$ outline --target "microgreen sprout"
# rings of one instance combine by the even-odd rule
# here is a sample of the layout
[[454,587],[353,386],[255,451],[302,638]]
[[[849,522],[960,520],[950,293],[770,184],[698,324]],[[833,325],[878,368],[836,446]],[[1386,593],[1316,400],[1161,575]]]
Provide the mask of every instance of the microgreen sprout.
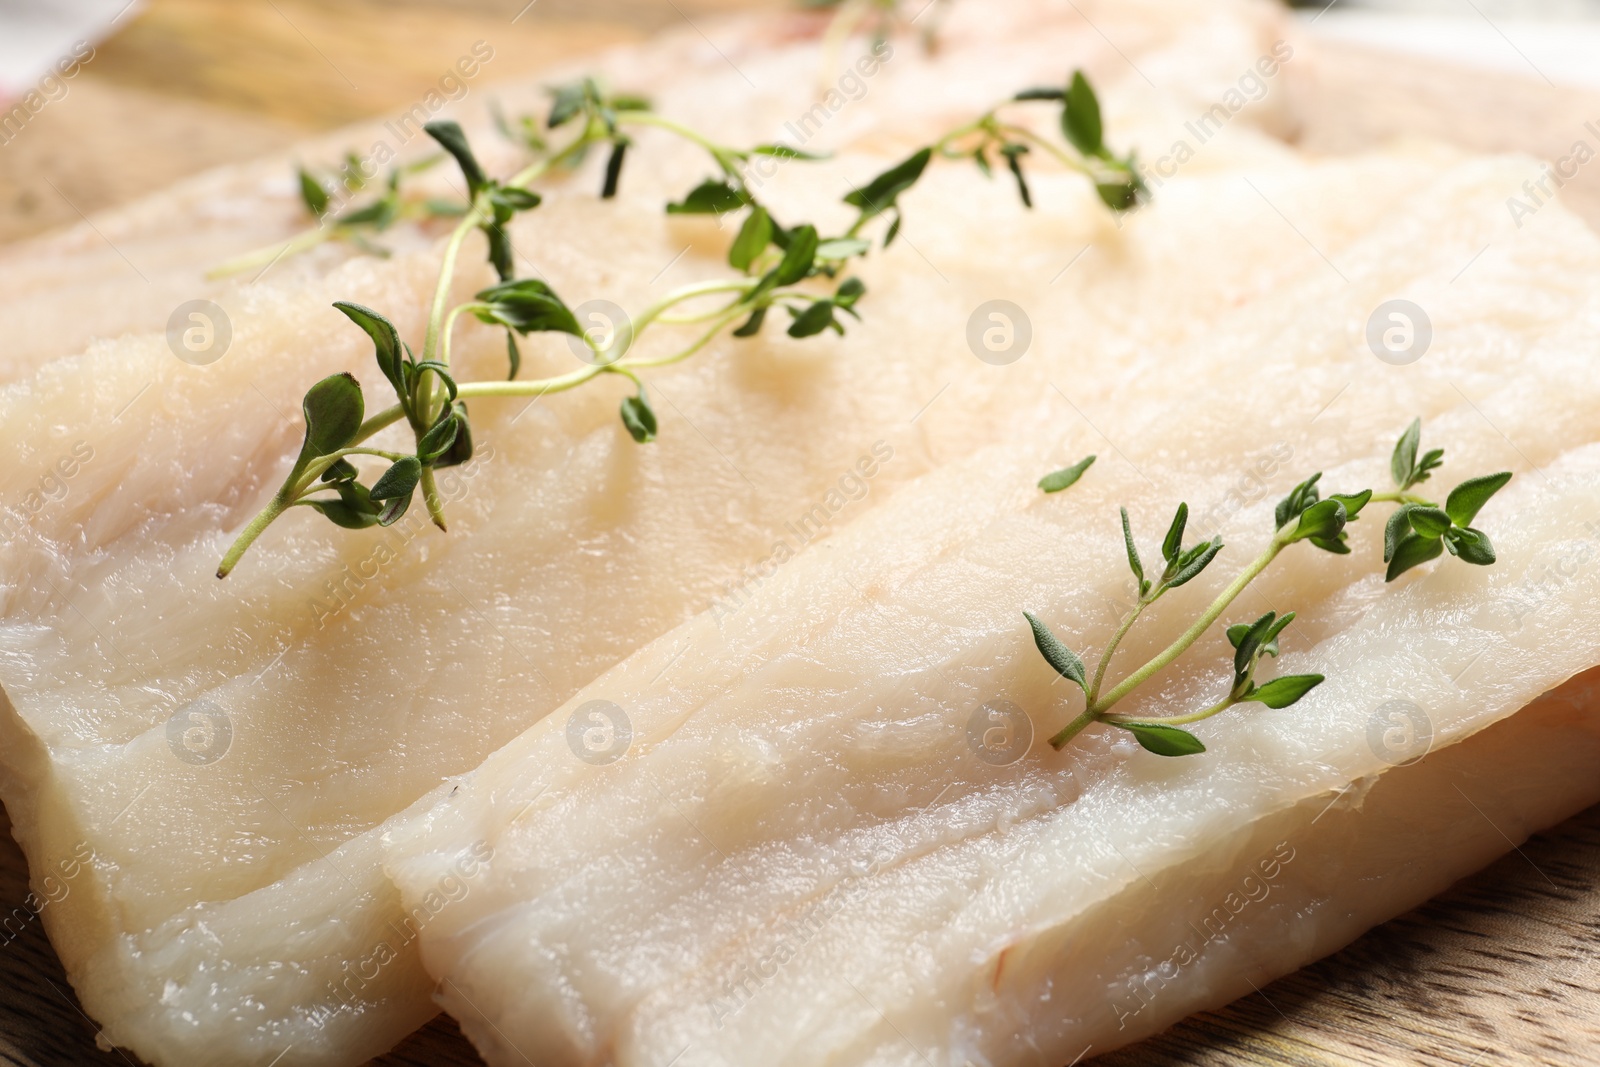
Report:
[[[1156,656],[1107,689],[1106,674],[1117,648],[1145,610],[1168,592],[1192,580],[1208,567],[1224,547],[1220,537],[1183,547],[1188,505],[1180,503],[1161,546],[1162,571],[1147,576],[1125,508],[1120,515],[1128,563],[1138,589],[1138,600],[1109,639],[1091,676],[1082,660],[1033,613],[1023,612],[1038,650],[1049,665],[1084,692],[1084,710],[1050,740],[1058,750],[1089,725],[1100,721],[1129,731],[1144,749],[1167,757],[1205,752],[1203,742],[1183,728],[1243,703],[1254,702],[1276,709],[1292,706],[1324,680],[1321,674],[1282,675],[1258,683],[1256,675],[1264,657],[1278,657],[1280,636],[1296,614],[1269,612],[1254,621],[1231,624],[1225,633],[1234,650],[1232,681],[1223,699],[1200,710],[1168,716],[1129,716],[1112,712],[1116,704],[1187,651],[1224,615],[1232,603],[1282,552],[1301,541],[1335,555],[1350,555],[1346,528],[1372,502],[1399,504],[1386,524],[1383,559],[1388,564],[1386,582],[1448,551],[1464,562],[1485,567],[1496,560],[1488,535],[1470,525],[1480,510],[1513,477],[1508,471],[1469,479],[1452,490],[1442,508],[1410,491],[1442,464],[1442,449],[1420,453],[1421,423],[1416,419],[1399,438],[1391,459],[1392,489],[1320,496],[1320,471],[1298,484],[1275,506],[1273,535],[1263,552],[1239,573],[1184,632]],[[1076,482],[1093,458],[1042,479],[1039,487],[1049,493]]]

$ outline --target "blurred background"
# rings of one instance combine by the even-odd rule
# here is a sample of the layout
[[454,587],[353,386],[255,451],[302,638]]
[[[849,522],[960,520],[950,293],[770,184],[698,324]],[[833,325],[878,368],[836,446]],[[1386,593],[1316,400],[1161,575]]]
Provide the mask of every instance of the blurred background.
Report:
[[[483,84],[512,79],[563,58],[742,10],[799,6],[791,0],[0,0],[0,243],[39,233],[142,195],[208,166],[268,154],[300,138],[415,101],[476,40],[491,42],[496,58],[484,69]],[[1293,5],[1315,34],[1438,60],[1449,60],[1554,86],[1600,89],[1600,0],[1313,0]]]

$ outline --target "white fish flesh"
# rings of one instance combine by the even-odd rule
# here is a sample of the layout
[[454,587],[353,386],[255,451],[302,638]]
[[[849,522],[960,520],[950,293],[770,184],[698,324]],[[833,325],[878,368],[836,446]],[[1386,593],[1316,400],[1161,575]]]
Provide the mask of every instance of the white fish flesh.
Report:
[[[385,310],[414,339],[438,252],[324,263],[223,290],[235,331],[227,358],[203,368],[177,362],[159,335],[131,336],[43,366],[20,367],[0,399],[14,462],[0,478],[8,512],[0,608],[0,790],[36,877],[86,848],[95,856],[43,918],[102,1037],[158,1064],[350,1064],[383,1050],[435,1010],[415,928],[383,870],[386,823],[450,776],[467,773],[630,653],[703,611],[744,616],[773,582],[829,543],[817,533],[871,513],[892,488],[1008,437],[1035,441],[1038,465],[1125,447],[1117,415],[1167,408],[1241,374],[1240,356],[1278,339],[1308,365],[1349,356],[1323,334],[1283,337],[1287,326],[1332,314],[1327,263],[1283,226],[1283,210],[1310,241],[1373,291],[1455,271],[1497,229],[1478,209],[1521,164],[1476,164],[1425,152],[1308,164],[1240,118],[1141,213],[1116,230],[1078,180],[1038,175],[1032,216],[969,171],[933,171],[908,205],[907,240],[868,262],[866,322],[842,340],[718,342],[692,362],[655,377],[664,437],[640,450],[616,426],[617,392],[599,386],[533,406],[474,404],[485,456],[446,485],[454,520],[449,537],[413,525],[352,536],[297,516],[274,527],[226,584],[210,577],[230,532],[252,513],[298,443],[297,399],[316,377],[351,368],[377,393],[369,349],[327,303],[348,298]],[[787,214],[844,219],[836,194],[987,100],[1080,63],[1100,72],[1122,62],[1076,13],[1017,10],[951,24],[952,47],[932,62],[907,48],[827,130],[835,160],[773,178],[769,197]],[[574,184],[518,226],[518,245],[573,302],[598,293],[638,307],[666,286],[724,271],[714,235],[661,218],[659,204],[704,174],[698,158],[641,135],[640,155],[660,162],[629,174],[626,197],[604,205]],[[1137,144],[1161,145],[1197,99],[1269,50],[1276,28],[1261,8],[1153,4],[1084,9],[1183,90],[1155,95],[1130,75],[1104,78],[1109,125]],[[1582,230],[1552,208],[1518,237],[1520,253],[1492,250],[1447,293],[1455,308],[1518,308],[1485,328],[1504,345],[1523,346],[1585,306],[1591,254]],[[816,50],[752,34],[733,54],[760,81],[756,107],[730,116],[724,104],[737,71],[682,76],[695,42],[631,54],[661,108],[740,141],[776,136],[808,107]],[[999,293],[1027,309],[1036,339],[1028,355],[1005,368],[978,362],[965,339],[971,311]],[[1207,429],[1210,474],[1255,457],[1262,440],[1230,417]],[[499,338],[474,328],[458,340],[457,360],[481,377],[503,372]],[[1441,391],[1394,394],[1425,416],[1457,402]],[[562,345],[529,346],[530,373],[568,365]],[[913,558],[936,529],[937,505],[904,532]],[[1516,255],[1537,256],[1553,273],[1534,294]],[[1181,33],[1155,16],[1183,12]],[[1182,363],[1193,378],[1153,372]]]

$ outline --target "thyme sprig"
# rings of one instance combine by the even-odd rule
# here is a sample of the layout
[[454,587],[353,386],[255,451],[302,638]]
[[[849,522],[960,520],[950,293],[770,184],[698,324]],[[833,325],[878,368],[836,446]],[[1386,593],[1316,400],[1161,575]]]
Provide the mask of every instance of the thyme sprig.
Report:
[[833,11],[824,34],[821,49],[823,60],[819,73],[820,86],[825,90],[836,73],[846,42],[859,31],[870,31],[872,49],[880,52],[890,36],[897,32],[915,28],[925,51],[931,54],[937,49],[941,0],[921,0],[914,7],[899,0],[801,0],[800,6],[805,9]]
[[[1139,597],[1106,644],[1091,677],[1083,661],[1032,612],[1023,612],[1041,656],[1061,675],[1079,687],[1085,697],[1084,710],[1049,741],[1058,750],[1087,727],[1099,721],[1131,732],[1143,748],[1165,757],[1205,752],[1203,742],[1183,728],[1243,703],[1256,702],[1275,709],[1290,707],[1326,679],[1320,674],[1282,675],[1260,683],[1255,678],[1264,658],[1279,655],[1279,638],[1296,614],[1269,612],[1252,622],[1237,622],[1225,630],[1234,651],[1232,680],[1224,699],[1199,710],[1167,716],[1131,716],[1113,713],[1114,706],[1185,653],[1225,614],[1235,599],[1286,550],[1302,541],[1335,555],[1350,555],[1346,528],[1369,504],[1381,502],[1400,505],[1385,525],[1386,582],[1448,551],[1464,562],[1485,567],[1496,561],[1490,538],[1470,525],[1480,510],[1513,476],[1504,472],[1467,479],[1451,491],[1443,509],[1410,491],[1443,462],[1443,450],[1434,449],[1419,456],[1421,425],[1419,418],[1398,439],[1391,458],[1392,490],[1319,496],[1320,471],[1295,486],[1275,507],[1273,535],[1265,549],[1229,583],[1184,632],[1157,655],[1107,689],[1106,674],[1116,650],[1145,610],[1168,592],[1194,579],[1213,562],[1224,546],[1220,536],[1184,548],[1183,541],[1188,515],[1187,504],[1180,504],[1160,548],[1163,568],[1157,577],[1147,577],[1125,508],[1120,512],[1126,552]],[[1058,474],[1082,474],[1091,458]],[[1053,491],[1049,476],[1040,483],[1045,492]]]
[[[758,335],[775,306],[789,313],[788,336],[804,339],[831,330],[842,335],[867,289],[859,277],[845,276],[851,260],[869,253],[868,227],[890,216],[882,244],[890,245],[901,227],[900,197],[917,182],[936,151],[975,131],[1006,131],[985,118],[916,153],[842,198],[858,215],[847,231],[827,237],[812,223],[783,224],[760,199],[746,169],[757,156],[802,160],[823,158],[780,143],[733,149],[654,112],[639,97],[607,96],[592,78],[554,89],[545,130],[573,130],[559,147],[525,121],[519,133],[501,118],[502,131],[519,138],[538,158],[508,179],[495,179],[482,167],[460,126],[451,120],[428,123],[425,129],[457,163],[471,197],[446,243],[419,358],[380,311],[346,301],[333,305],[367,333],[396,403],[370,415],[359,383],[349,374],[336,374],[314,385],[304,398],[305,436],[300,454],[277,492],[240,534],[222,560],[217,576],[226,577],[265,529],[294,507],[309,507],[343,528],[386,526],[401,519],[419,492],[435,526],[448,527],[434,472],[470,460],[473,445],[467,402],[481,397],[540,397],[578,387],[605,374],[622,375],[635,387],[619,406],[620,422],[639,444],[655,440],[660,427],[641,373],[688,359],[728,327],[735,338]],[[517,276],[508,225],[517,214],[538,208],[542,198],[528,186],[557,168],[574,166],[592,147],[610,146],[600,196],[615,197],[632,142],[625,130],[635,125],[664,129],[704,149],[715,172],[665,209],[671,214],[728,216],[739,223],[725,259],[739,276],[688,285],[673,291],[603,338],[582,329],[571,309],[546,282]],[[506,331],[509,373],[504,381],[457,382],[452,369],[451,344],[455,325],[465,314]],[[1031,91],[1020,99],[1059,99],[1064,130],[1095,159],[1112,159],[1101,141],[1098,104],[1081,73],[1061,92]],[[566,334],[586,351],[579,369],[537,380],[520,380],[519,338],[537,332]],[[499,281],[453,309],[449,304],[459,256],[468,237],[481,232]],[[656,326],[699,326],[690,343],[661,355],[633,355],[638,336]],[[403,420],[416,441],[413,451],[395,452],[365,445],[374,435]],[[388,465],[369,486],[363,482],[354,458],[386,460]],[[1074,162],[1088,174],[1101,165]],[[1133,202],[1102,196],[1108,205]]]
[[[623,375],[637,390],[620,404],[620,420],[637,443],[653,441],[660,427],[639,372],[686,360],[737,319],[745,320],[735,335],[753,336],[770,306],[783,306],[793,314],[789,334],[804,338],[830,328],[843,333],[836,311],[852,315],[866,288],[857,277],[844,278],[827,294],[799,287],[815,276],[837,277],[848,259],[865,251],[864,242],[826,242],[812,224],[782,227],[751,192],[740,167],[753,153],[803,155],[775,144],[744,152],[704,141],[722,177],[691,192],[673,211],[696,213],[749,212],[727,258],[744,277],[683,286],[651,305],[605,339],[583,330],[569,307],[545,281],[515,278],[515,261],[506,224],[517,214],[540,206],[540,197],[525,184],[599,140],[616,138],[625,111],[596,95],[590,82],[583,93],[557,96],[549,122],[558,128],[576,119],[586,128],[563,146],[504,182],[487,175],[456,122],[430,122],[425,130],[456,160],[473,198],[447,242],[419,359],[381,312],[346,301],[334,305],[371,339],[379,368],[395,395],[395,404],[369,415],[362,389],[351,374],[334,374],[311,387],[302,404],[306,427],[301,451],[279,490],[243,530],[221,562],[217,575],[225,577],[267,526],[294,507],[309,507],[341,527],[357,529],[399,521],[419,492],[435,525],[447,527],[433,473],[471,458],[472,438],[466,402],[477,397],[539,397],[577,387],[604,374]],[[454,325],[466,314],[507,331],[512,376],[507,381],[457,382],[451,368],[450,351]],[[520,364],[515,338],[536,332],[561,333],[575,338],[589,352],[582,368],[539,380],[515,380]],[[502,280],[452,309],[448,303],[462,246],[473,232],[484,233],[489,260]],[[690,343],[664,355],[632,355],[638,335],[657,324],[702,326]],[[403,420],[415,439],[415,451],[397,452],[369,447],[363,442]],[[388,465],[370,485],[363,484],[353,457],[383,458]],[[608,169],[607,187],[615,185],[620,165]],[[673,314],[683,304],[696,308]]]
[[[1138,171],[1134,152],[1118,155],[1105,143],[1102,115],[1097,95],[1081,70],[1074,72],[1067,86],[1029,88],[949,133],[934,146],[946,158],[971,158],[985,176],[993,176],[995,157],[1003,161],[1015,180],[1023,206],[1031,208],[1034,200],[1021,163],[1036,147],[1066,167],[1088,176],[1102,202],[1116,213],[1131,210],[1148,197],[1148,189]],[[1034,103],[1060,103],[1059,125],[1065,146],[1005,117],[1013,106]]]
[[[773,143],[746,150],[721,145],[692,129],[654,112],[648,99],[634,94],[606,92],[595,78],[589,77],[547,89],[552,101],[544,121],[526,115],[510,120],[496,102],[490,109],[494,125],[504,137],[533,155],[534,161],[501,186],[502,191],[518,190],[536,197],[527,187],[548,175],[577,168],[598,145],[610,147],[600,195],[607,200],[617,195],[625,160],[633,142],[626,132],[629,127],[657,127],[701,147],[731,176],[755,154],[814,160],[824,157]],[[400,222],[457,219],[468,212],[477,191],[472,175],[468,175],[467,201],[412,194],[405,186],[411,177],[431,169],[446,157],[441,153],[391,168],[385,181],[377,185],[366,172],[367,165],[354,153],[348,153],[341,167],[323,172],[298,167],[296,177],[301,203],[314,225],[286,240],[260,248],[214,268],[208,276],[220,277],[262,267],[333,241],[344,241],[363,253],[385,257],[391,253],[374,239]],[[523,207],[494,204],[493,224],[485,230],[492,235]],[[502,253],[495,261],[503,277],[509,277],[509,264]],[[556,130],[571,133],[562,144],[552,144]],[[351,210],[339,210],[347,199]]]
[[[858,209],[858,218],[844,236],[856,239],[866,225],[882,215],[893,218],[882,241],[886,248],[899,234],[903,220],[898,199],[921,179],[932,159],[970,159],[987,178],[994,175],[994,155],[1003,159],[1015,182],[1022,205],[1031,210],[1035,204],[1022,161],[1036,148],[1062,165],[1089,178],[1102,202],[1115,214],[1127,213],[1149,198],[1148,189],[1138,171],[1135,154],[1117,155],[1106,144],[1098,97],[1082,71],[1075,71],[1064,88],[1042,87],[1023,90],[970,121],[960,125],[855,190],[844,201]],[[1044,102],[1060,104],[1058,123],[1064,139],[1061,144],[1005,117],[1013,106]]]
[[[281,259],[306,252],[324,243],[341,241],[366,254],[386,258],[392,253],[376,239],[398,223],[458,218],[467,208],[458,201],[415,194],[405,187],[411,177],[431,169],[445,158],[437,153],[412,163],[393,166],[381,183],[366,175],[366,163],[351,152],[339,168],[323,172],[300,167],[295,172],[301,203],[316,225],[282,242],[278,242],[230,260],[211,269],[206,276],[215,279],[265,267]],[[340,206],[348,199],[348,211]]]

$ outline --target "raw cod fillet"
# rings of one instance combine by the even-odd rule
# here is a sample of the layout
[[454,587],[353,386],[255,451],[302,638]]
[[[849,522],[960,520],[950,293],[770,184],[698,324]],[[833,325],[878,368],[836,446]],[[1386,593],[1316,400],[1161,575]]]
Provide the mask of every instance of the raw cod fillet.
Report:
[[[619,660],[700,611],[735,608],[763,586],[772,561],[870,508],[893,487],[997,440],[1080,426],[1074,450],[1104,447],[1087,422],[1229,310],[1326,268],[1310,249],[1285,252],[1276,209],[1239,178],[1244,166],[1319,246],[1339,251],[1400,207],[1462,181],[1454,157],[1424,153],[1308,165],[1241,121],[1151,207],[1117,229],[1078,180],[1038,174],[1034,215],[965,169],[932,172],[908,202],[907,240],[868,262],[866,322],[841,341],[719,341],[694,361],[650,380],[663,416],[662,441],[641,450],[616,425],[617,390],[602,385],[533,406],[474,404],[483,457],[445,482],[453,520],[448,537],[422,527],[420,513],[392,531],[349,535],[300,514],[276,526],[225,584],[210,577],[229,538],[269,493],[299,442],[298,397],[317,377],[349,368],[381,397],[366,341],[327,304],[347,298],[384,310],[415,340],[438,252],[324,263],[225,291],[236,337],[225,360],[199,369],[175,361],[160,336],[132,336],[32,370],[0,394],[4,431],[18,460],[0,478],[4,499],[30,502],[6,529],[0,611],[0,790],[36,877],[85,847],[95,856],[44,919],[85,1006],[110,1042],[156,1064],[349,1064],[384,1050],[437,1009],[397,892],[382,872],[384,823],[448,777],[469,771]],[[1073,12],[1019,6],[1004,19],[970,17],[966,81],[911,49],[880,73],[859,110],[838,116],[836,160],[775,177],[768,194],[781,211],[847,222],[838,194],[1021,81],[1055,81],[1076,62],[1110,68],[1106,46]],[[640,155],[659,163],[630,173],[621,202],[600,205],[586,188],[559,189],[516,230],[518,246],[573,303],[599,293],[637,308],[672,284],[720,274],[723,237],[662,218],[660,204],[705,174],[698,157],[641,135]],[[661,79],[660,106],[737,141],[776,136],[805,107],[815,48],[754,42],[737,54],[762,81],[758,107],[725,124],[730,70],[685,79],[680,52],[646,53],[639,77]],[[1199,53],[1225,82],[1271,43],[1249,7],[1193,20],[1204,49],[1165,29],[1144,31],[1142,56],[1159,70]],[[1028,357],[1003,369],[977,362],[964,339],[969,311],[998,292],[1029,309],[1037,340]],[[1107,112],[1132,143],[1158,143],[1189,102],[1107,82]],[[457,357],[473,377],[504,373],[500,337],[471,328],[458,340]],[[1191,8],[1153,5],[1093,13],[1101,26]],[[571,366],[561,344],[531,349],[529,375]],[[481,267],[460,280],[462,298],[489,280]],[[1449,191],[1429,218],[1452,220]],[[980,62],[1004,46],[1007,66]],[[1168,403],[1190,390],[1169,380]]]
[[[1474,870],[1529,833],[1600,800],[1595,541],[1600,511],[1599,242],[1569,217],[1515,231],[1502,208],[1515,163],[1465,166],[1308,278],[1222,320],[1211,335],[1149,360],[1117,400],[1086,411],[1116,450],[1066,493],[1040,495],[1033,479],[1091,444],[1083,430],[986,450],[925,476],[780,570],[734,613],[708,612],[623,661],[488,761],[388,825],[387,868],[419,926],[425,964],[448,1007],[491,1065],[1011,1065],[1078,1062],[1222,1003],[1332,950]],[[1044,741],[1082,706],[1036,653],[1021,611],[1040,612],[1073,648],[1094,653],[1130,600],[1116,506],[1127,503],[1144,546],[1154,545],[1179,499],[1220,528],[1229,546],[1201,579],[1165,599],[1117,658],[1123,672],[1162,649],[1268,540],[1275,497],[1316,468],[1331,491],[1386,485],[1392,438],[1416,414],[1447,461],[1428,489],[1504,467],[1518,476],[1479,518],[1500,553],[1491,569],[1444,562],[1385,587],[1379,555],[1384,508],[1351,526],[1353,556],[1287,552],[1224,620],[1245,621],[1270,608],[1300,612],[1277,671],[1326,673],[1328,681],[1288,710],[1235,709],[1195,727],[1209,751],[1177,760],[1144,753],[1125,732],[1096,726],[1059,754]],[[1174,714],[1212,704],[1228,682],[1231,653],[1218,628],[1122,710]],[[1426,304],[1437,329],[1431,351],[1407,368],[1377,363],[1360,333],[1369,308],[1400,291]],[[1026,710],[1035,734],[1026,758],[996,767],[973,752],[973,716],[997,699]],[[582,735],[626,714],[626,753],[602,765],[579,757]],[[1265,492],[1238,499],[1240,475],[1283,453]],[[1562,583],[1540,580],[1560,560]]]

